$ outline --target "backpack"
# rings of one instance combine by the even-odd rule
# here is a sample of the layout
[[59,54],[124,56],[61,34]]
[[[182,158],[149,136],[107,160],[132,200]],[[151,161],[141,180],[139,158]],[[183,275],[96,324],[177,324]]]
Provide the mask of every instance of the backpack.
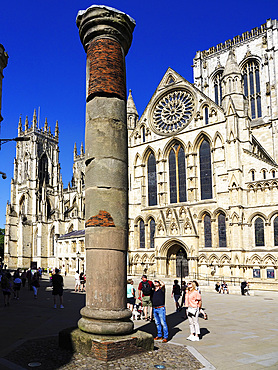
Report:
[[142,291],[145,297],[146,296],[150,296],[153,290],[151,286],[148,281],[142,281]]

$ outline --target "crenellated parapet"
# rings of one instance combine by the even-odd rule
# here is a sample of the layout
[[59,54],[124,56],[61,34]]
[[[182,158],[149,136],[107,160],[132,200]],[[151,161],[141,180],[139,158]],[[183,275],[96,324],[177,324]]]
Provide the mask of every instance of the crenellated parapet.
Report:
[[250,31],[245,32],[240,35],[236,36],[231,39],[229,39],[222,43],[220,43],[215,46],[211,47],[209,49],[196,53],[201,53],[201,57],[205,58],[221,51],[230,49],[234,46],[242,43],[258,36],[264,33],[266,33],[267,27],[267,23],[265,23],[258,27],[254,28]]

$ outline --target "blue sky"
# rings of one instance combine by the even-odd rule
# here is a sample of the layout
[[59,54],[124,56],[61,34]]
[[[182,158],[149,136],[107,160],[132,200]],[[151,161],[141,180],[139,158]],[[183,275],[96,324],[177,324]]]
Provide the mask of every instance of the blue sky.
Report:
[[[133,43],[126,59],[127,69],[127,88],[131,90],[140,116],[161,79],[169,66],[193,83],[192,62],[197,50],[203,50],[263,24],[269,18],[276,19],[278,15],[278,0],[260,0],[208,1],[202,0],[196,1],[174,0],[147,1],[113,0],[108,1],[66,0],[53,1],[31,0],[24,1],[10,0],[2,2],[0,17],[0,42],[5,48],[9,56],[8,66],[4,71],[2,105],[2,115],[4,119],[1,126],[1,138],[17,137],[17,128],[20,114],[24,121],[26,114],[31,122],[34,109],[40,110],[40,126],[42,126],[46,117],[53,133],[57,119],[60,127],[60,160],[64,185],[66,187],[71,178],[72,172],[74,141],[79,149],[84,138],[85,100],[85,72],[86,56],[80,41],[75,21],[77,12],[87,8],[93,4],[102,4],[114,7],[128,14],[136,20]],[[0,170],[7,173],[8,178],[4,181],[0,176],[0,228],[5,224],[6,203],[10,198],[10,182],[13,175],[13,161],[15,154],[15,142],[3,144],[0,154]]]

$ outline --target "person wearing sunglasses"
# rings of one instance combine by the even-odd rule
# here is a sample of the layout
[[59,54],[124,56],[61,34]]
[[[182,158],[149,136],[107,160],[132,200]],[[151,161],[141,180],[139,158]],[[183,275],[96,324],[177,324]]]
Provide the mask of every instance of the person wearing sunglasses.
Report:
[[188,322],[189,320],[190,335],[187,339],[187,340],[194,341],[199,341],[200,329],[198,318],[199,314],[199,311],[202,305],[201,295],[200,294],[197,289],[196,284],[193,282],[189,282],[188,285],[188,289],[187,293],[185,297],[185,306],[189,308],[187,310]]

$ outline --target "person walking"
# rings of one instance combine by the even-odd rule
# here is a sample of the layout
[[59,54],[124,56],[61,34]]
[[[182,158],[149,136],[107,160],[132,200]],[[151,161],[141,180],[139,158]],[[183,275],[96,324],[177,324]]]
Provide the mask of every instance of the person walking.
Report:
[[[153,313],[156,326],[157,330],[157,336],[153,339],[156,340],[160,340],[164,343],[168,342],[168,328],[166,320],[165,297],[165,285],[162,281],[158,280],[154,280],[154,291],[152,297],[153,309]],[[162,334],[162,330],[163,328],[163,332]]]
[[80,291],[83,292],[83,291],[86,292],[85,283],[85,277],[84,272],[81,272],[79,277],[80,281]]
[[178,312],[179,311],[181,306],[180,307],[179,301],[181,294],[181,288],[179,284],[178,285],[178,280],[174,280],[174,285],[173,285],[171,297],[174,298],[175,303],[176,307],[176,312]]
[[[145,320],[150,321],[152,320],[152,295],[154,290],[154,286],[152,282],[148,280],[146,275],[142,275],[142,280],[139,285],[138,288],[138,299],[142,301],[142,304],[144,315]],[[149,308],[149,317],[148,314],[148,306]]]
[[133,307],[135,303],[135,290],[133,286],[133,281],[132,279],[128,279],[127,282],[127,308],[133,311]]
[[26,268],[21,274],[22,287],[24,288],[25,286],[27,277],[26,276]]
[[32,288],[34,293],[34,298],[37,299],[38,291],[39,286],[40,288],[39,279],[37,272],[35,273],[34,273],[31,283]]
[[56,299],[59,294],[60,302],[60,308],[62,309],[64,308],[63,303],[63,278],[60,274],[60,270],[57,268],[55,269],[55,273],[52,277],[52,289],[53,287],[52,293],[54,301],[54,306],[55,310],[57,308]]
[[15,278],[13,284],[14,295],[14,299],[15,299],[19,300],[19,292],[21,288],[22,281],[20,277],[18,276],[16,277]]
[[185,306],[188,307],[187,312],[188,320],[189,322],[190,334],[188,338],[187,336],[187,340],[194,341],[199,341],[200,330],[199,321],[198,323],[199,309],[201,308],[202,304],[201,296],[199,292],[197,290],[196,284],[193,282],[189,282],[188,285],[188,289],[187,293],[185,297]]
[[11,275],[9,272],[2,276],[1,281],[1,286],[4,298],[4,306],[9,306],[10,304],[10,298],[12,290]]
[[76,271],[75,276],[75,292],[80,291],[80,276],[78,271]]

